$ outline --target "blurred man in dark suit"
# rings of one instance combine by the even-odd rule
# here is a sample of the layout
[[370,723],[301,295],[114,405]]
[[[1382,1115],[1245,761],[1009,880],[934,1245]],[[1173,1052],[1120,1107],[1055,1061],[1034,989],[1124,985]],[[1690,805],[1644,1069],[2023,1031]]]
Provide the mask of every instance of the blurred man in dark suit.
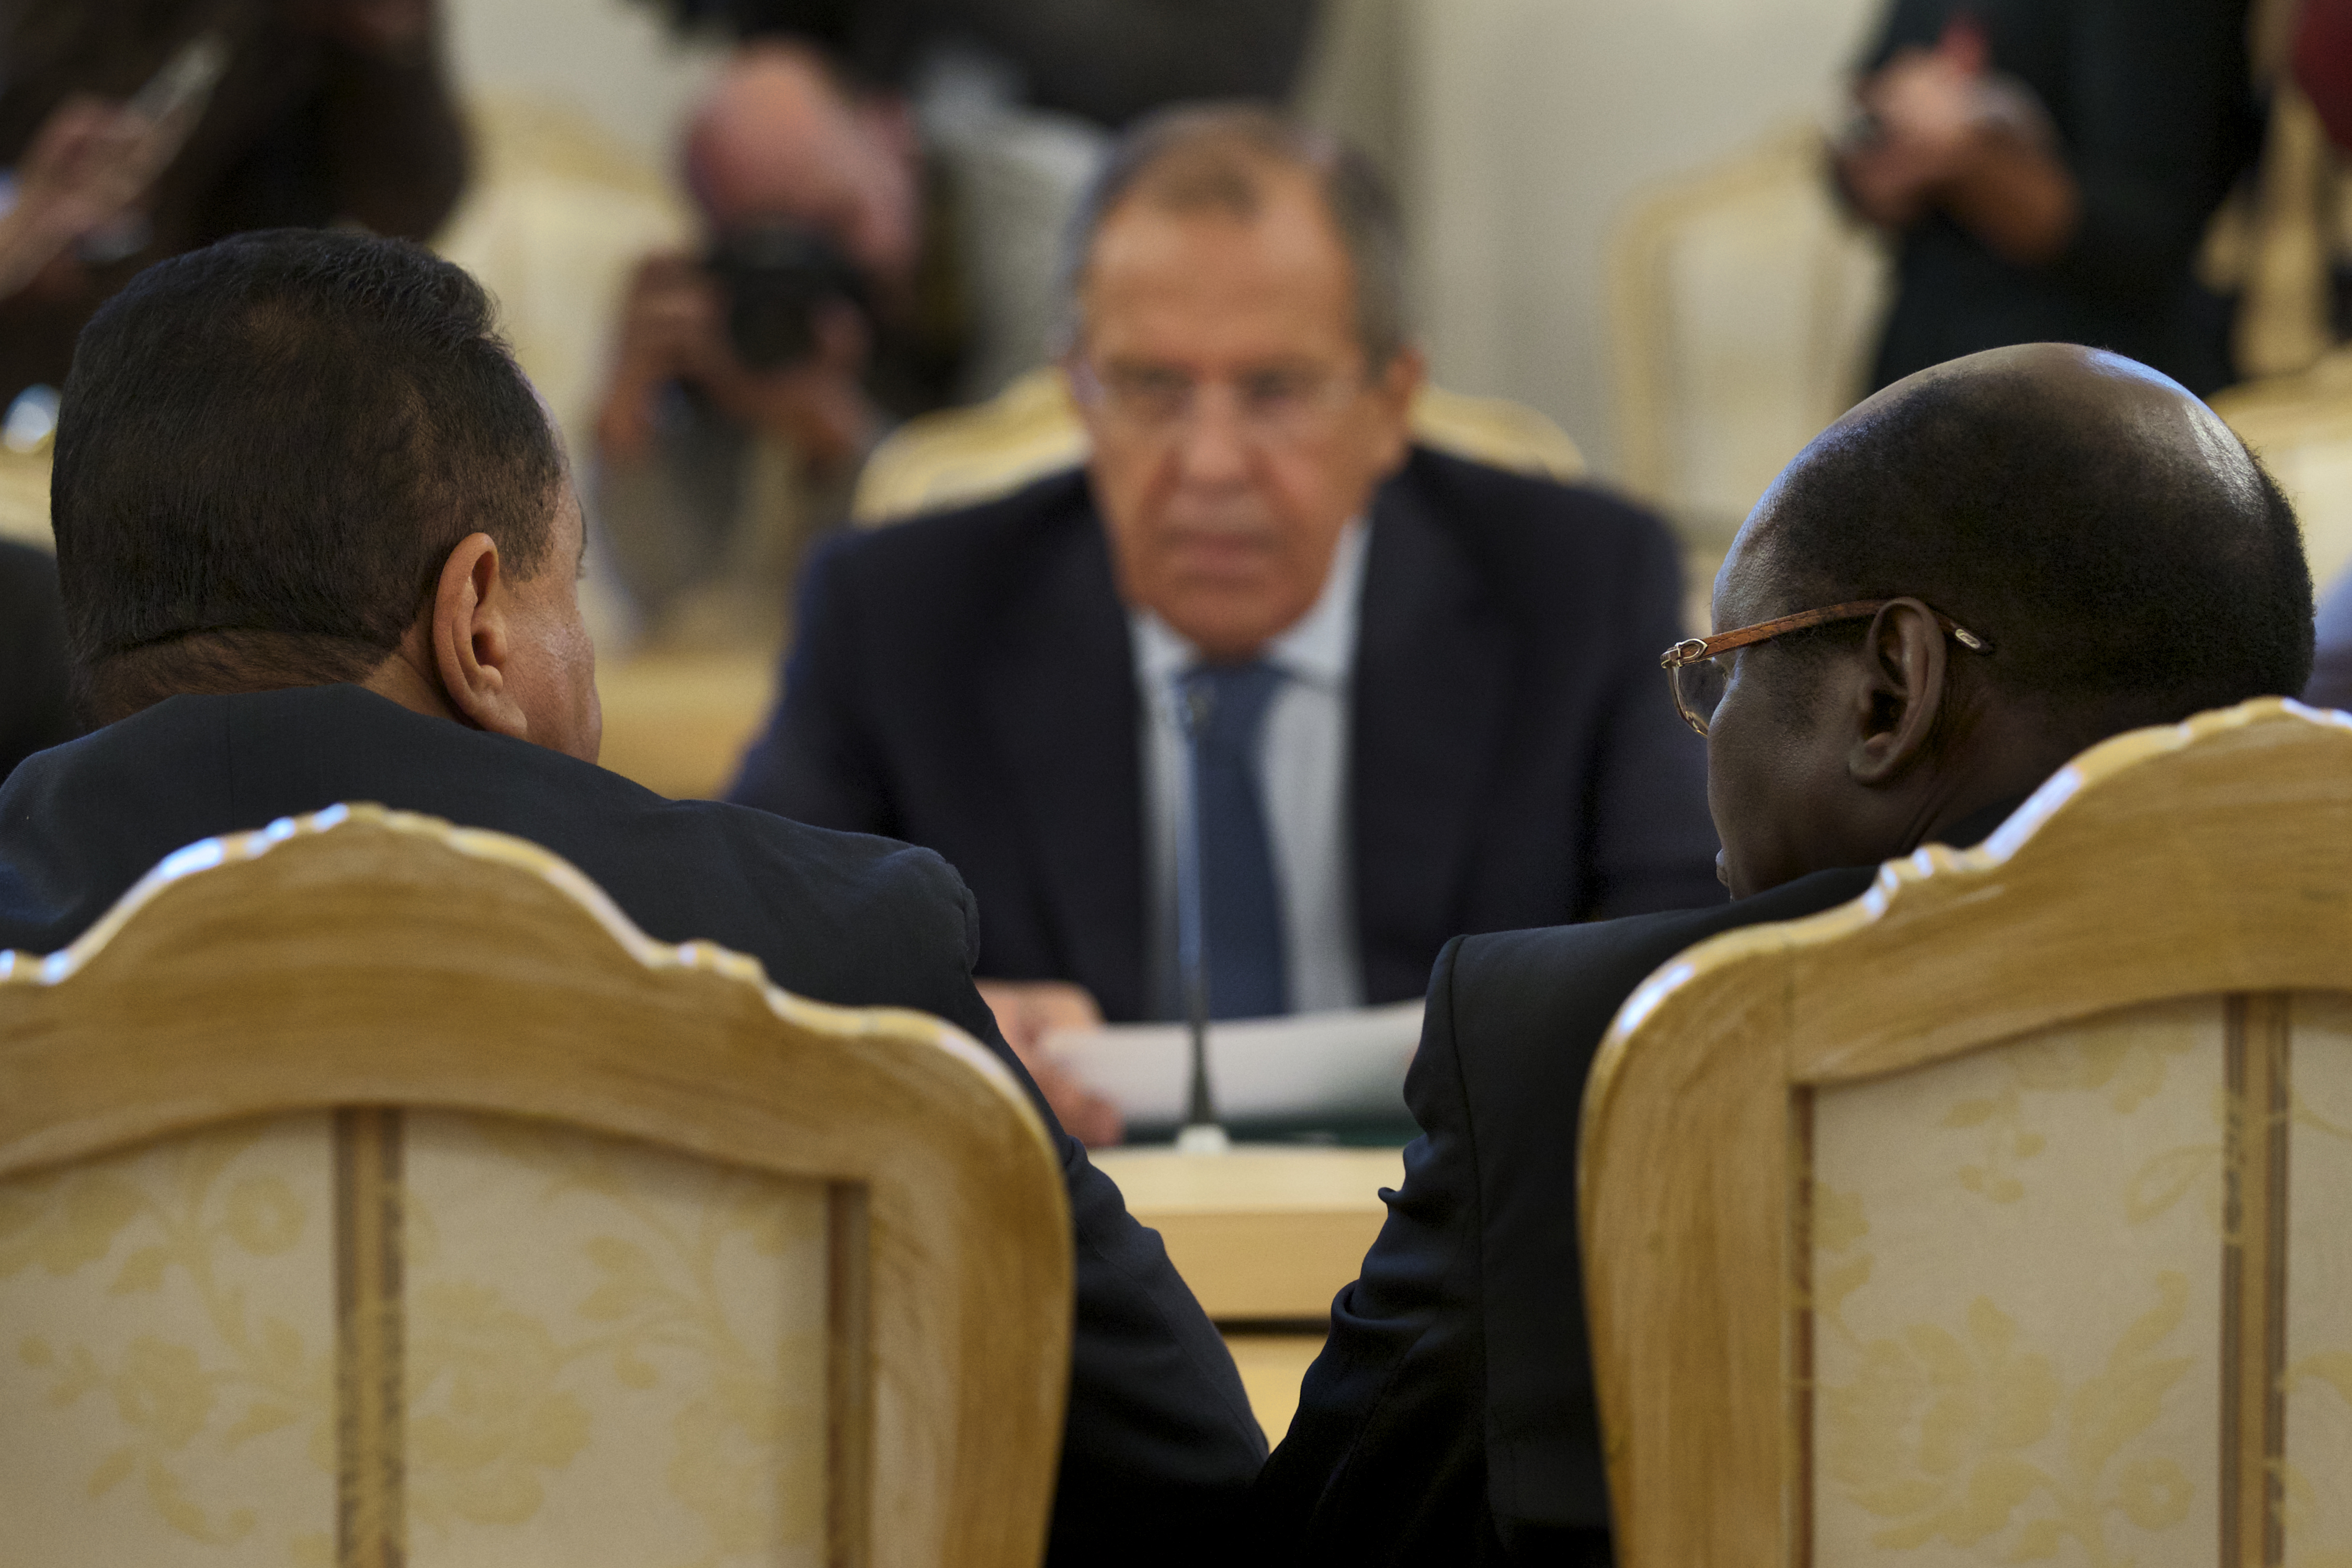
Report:
[[70,739],[76,732],[70,715],[66,646],[56,566],[47,552],[29,544],[0,540],[0,782],[29,754]]
[[[656,940],[705,939],[758,958],[772,984],[828,1003],[912,1006],[956,1022],[1021,1073],[970,980],[976,913],[955,874],[928,850],[807,827],[740,806],[667,801],[595,767],[602,721],[576,591],[583,530],[555,436],[531,389],[492,331],[488,298],[465,273],[411,246],[339,233],[283,231],[244,237],[156,266],[100,310],[80,341],[58,434],[53,504],[67,615],[81,685],[101,730],[28,761],[0,791],[0,945],[40,953],[67,946],[159,859],[190,842],[347,801],[372,801],[530,838],[572,862]],[[1046,1111],[1064,1160],[1076,1245],[1074,1365],[1049,1563],[1213,1561],[1265,1448],[1229,1355],[1159,1246]]]
[[1342,149],[1257,110],[1204,110],[1147,122],[1110,161],[1076,226],[1067,374],[1093,444],[1089,466],[990,504],[842,540],[812,567],[777,715],[746,760],[733,798],[815,824],[895,835],[939,850],[965,875],[984,909],[981,968],[1018,1045],[1074,984],[1114,1021],[1180,1016],[1172,908],[1188,722],[1196,723],[1210,1011],[1221,1017],[1334,1008],[1419,996],[1438,948],[1453,934],[1684,906],[1716,896],[1698,758],[1654,700],[1654,650],[1680,633],[1677,551],[1656,519],[1601,492],[1506,473],[1411,446],[1407,417],[1423,367],[1406,333],[1398,226],[1378,178]]
[[2293,510],[2223,423],[2176,384],[2119,356],[2049,344],[1988,353],[1912,376],[1853,410],[1798,457],[1748,519],[1715,584],[1716,636],[1673,648],[1673,708],[1703,736],[1730,902],[1705,910],[1456,940],[1437,963],[1407,1099],[1425,1135],[1405,1151],[1406,1178],[1359,1279],[1334,1300],[1332,1337],[1305,1379],[1296,1419],[1259,1481],[1253,1544],[1281,1564],[1607,1563],[1609,1508],[1587,1342],[1575,1218],[1578,1121],[1588,1069],[1619,1006],[1652,972],[1688,946],[1724,931],[1815,913],[1862,895],[1882,863],[1929,842],[1974,846],[2072,756],[2113,733],[2301,687],[2312,666],[2311,589]]

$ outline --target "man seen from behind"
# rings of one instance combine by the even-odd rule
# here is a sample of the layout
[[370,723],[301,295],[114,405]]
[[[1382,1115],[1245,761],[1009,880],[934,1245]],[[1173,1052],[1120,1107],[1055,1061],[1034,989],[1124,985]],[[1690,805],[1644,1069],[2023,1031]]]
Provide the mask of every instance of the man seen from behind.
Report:
[[[66,947],[158,861],[188,843],[348,801],[370,801],[529,838],[571,861],[656,941],[707,940],[758,958],[772,984],[835,1005],[912,1006],[955,1022],[1022,1074],[970,981],[977,918],[970,892],[930,851],[800,826],[746,807],[664,799],[593,766],[602,731],[591,646],[576,602],[582,519],[548,416],[493,330],[488,298],[468,276],[411,245],[342,233],[278,231],[233,239],[154,266],[99,310],[79,343],[58,436],[53,504],[68,637],[94,733],[32,758],[0,790],[0,946],[39,953]],[[1228,1354],[1160,1247],[1039,1101],[1063,1157],[1076,1235],[1076,1298],[1070,1401],[1048,1562],[1199,1561],[1221,1542],[1265,1447]]]

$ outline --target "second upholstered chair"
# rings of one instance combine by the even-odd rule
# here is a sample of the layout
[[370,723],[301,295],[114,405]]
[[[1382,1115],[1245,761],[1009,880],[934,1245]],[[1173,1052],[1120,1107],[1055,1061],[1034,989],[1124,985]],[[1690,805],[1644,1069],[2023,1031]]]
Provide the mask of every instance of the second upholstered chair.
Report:
[[2343,1217],[2352,1210],[2352,719],[2268,700],[2108,740],[2061,772],[1979,850],[1928,849],[1886,867],[1864,899],[1805,921],[1727,933],[1681,954],[1629,1000],[1595,1068],[1585,1102],[1580,1205],[1620,1561],[1631,1567],[2039,1562],[2323,1562],[2352,1542],[2352,1258]]

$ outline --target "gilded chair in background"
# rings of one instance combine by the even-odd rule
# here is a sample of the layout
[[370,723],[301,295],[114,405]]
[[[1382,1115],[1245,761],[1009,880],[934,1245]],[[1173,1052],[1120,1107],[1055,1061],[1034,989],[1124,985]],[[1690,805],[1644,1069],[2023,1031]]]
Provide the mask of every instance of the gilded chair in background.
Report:
[[654,252],[692,248],[698,224],[682,195],[662,172],[576,110],[539,98],[491,95],[467,106],[476,163],[466,197],[435,242],[436,249],[476,277],[498,301],[500,322],[519,362],[555,416],[576,463],[589,460],[596,407],[628,285],[641,258]]
[[1612,234],[1607,258],[1613,391],[1625,485],[1670,517],[1685,546],[1692,625],[1705,631],[1708,585],[1738,525],[1787,461],[1860,396],[1890,279],[1883,244],[1842,210],[1827,185],[1826,153],[1818,130],[1797,124],[1719,165],[1662,185],[1634,202]]
[[38,1563],[437,1565],[1034,1564],[1042,1547],[1059,1444],[1072,1283],[1059,1165],[1025,1098],[991,1057],[940,1021],[913,1012],[824,1007],[764,986],[755,962],[703,945],[651,942],[572,868],[520,840],[356,805],[181,851],[64,954],[0,958],[0,1562]]
[[[1082,465],[1088,456],[1087,437],[1059,368],[1047,366],[1030,371],[984,404],[920,416],[908,422],[877,447],[861,475],[852,510],[860,525],[876,526],[925,511],[977,504],[1011,492],[1037,479]],[[1413,439],[1451,454],[1513,470],[1569,481],[1583,477],[1585,463],[1570,437],[1533,409],[1503,399],[1473,397],[1428,385],[1416,401],[1412,414]]]
[[2335,1563],[2352,1551],[2352,720],[2269,699],[2105,742],[2059,773],[1979,850],[1928,849],[1887,866],[1864,900],[1808,920],[1714,938],[1663,967],[1626,1005],[1597,1063],[1584,1106],[1580,1205],[1621,1563],[1638,1568],[1686,1564],[2221,1563]]
[[2315,584],[2322,591],[2352,563],[2352,349],[2335,351],[2306,370],[2243,384],[2215,395],[2211,405],[2265,464],[2295,507]]

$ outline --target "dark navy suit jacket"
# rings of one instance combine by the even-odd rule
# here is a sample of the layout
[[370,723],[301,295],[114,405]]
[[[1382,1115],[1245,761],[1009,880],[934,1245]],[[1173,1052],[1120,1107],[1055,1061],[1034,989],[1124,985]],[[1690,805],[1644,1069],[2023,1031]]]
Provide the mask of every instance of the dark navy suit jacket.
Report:
[[78,731],[71,719],[68,699],[68,662],[56,565],[48,552],[33,545],[0,540],[0,780],[26,755],[70,738]]
[[[1433,973],[1421,1044],[1406,1082],[1406,1100],[1423,1135],[1405,1149],[1405,1179],[1359,1278],[1334,1300],[1332,1336],[1305,1378],[1295,1420],[1256,1484],[1249,1542],[1267,1563],[1346,1566],[1502,1563],[1582,1568],[1609,1563],[1608,1505],[1577,1237],[1577,1134],[1587,1073],[1621,1005],[1654,971],[1687,947],[1722,931],[1816,913],[1862,895],[1876,868],[1825,869],[1741,900],[1631,919],[1465,938],[1447,945]],[[2014,801],[1972,815],[1940,837],[1957,846],[1976,844],[2011,814]]]
[[[982,1041],[1025,1086],[1029,1081],[970,982],[976,921],[971,896],[935,855],[898,843],[814,829],[739,806],[664,799],[615,775],[551,751],[411,712],[357,687],[335,686],[244,695],[178,697],[25,763],[0,790],[0,945],[41,953],[67,946],[163,857],[190,842],[347,801],[371,801],[526,837],[562,856],[594,881],[644,931],[665,942],[703,938],[757,958],[774,984],[827,1003],[908,1006],[946,1017]],[[1234,1518],[1265,1449],[1228,1353],[1151,1233],[1127,1215],[1120,1195],[1029,1088],[1060,1147],[1076,1235],[1076,1300],[1069,1408],[1048,1560],[1051,1563],[1212,1562],[1232,1544]]]
[[[1675,544],[1654,518],[1615,499],[1417,449],[1372,503],[1352,684],[1351,827],[1364,995],[1374,1004],[1420,996],[1440,948],[1450,936],[1718,901],[1700,744],[1675,716],[1656,659],[1680,636],[1680,569]],[[1139,705],[1127,618],[1085,475],[1045,479],[1003,500],[840,539],[812,564],[778,711],[746,759],[731,797],[810,823],[893,837],[936,849],[961,871],[981,902],[982,976],[1076,981],[1114,1021],[1139,1019],[1148,1008]]]

